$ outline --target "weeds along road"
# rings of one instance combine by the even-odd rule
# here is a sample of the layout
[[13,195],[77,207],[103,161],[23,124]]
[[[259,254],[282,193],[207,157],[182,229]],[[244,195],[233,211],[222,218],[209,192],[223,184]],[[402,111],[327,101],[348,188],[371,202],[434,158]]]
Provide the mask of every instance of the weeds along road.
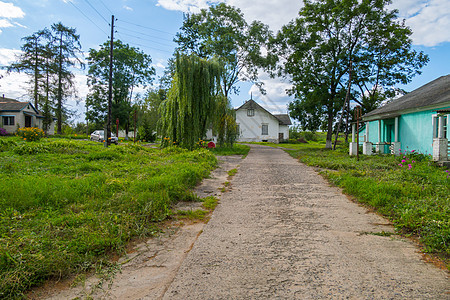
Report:
[[249,155],[240,165],[239,171],[232,181],[232,190],[223,196],[211,219],[182,264],[174,280],[164,295],[164,299],[353,299],[450,299],[450,282],[445,271],[421,260],[421,255],[413,244],[396,236],[380,236],[373,233],[393,232],[393,228],[382,218],[353,203],[336,188],[332,187],[309,167],[300,163],[281,150],[253,144]]

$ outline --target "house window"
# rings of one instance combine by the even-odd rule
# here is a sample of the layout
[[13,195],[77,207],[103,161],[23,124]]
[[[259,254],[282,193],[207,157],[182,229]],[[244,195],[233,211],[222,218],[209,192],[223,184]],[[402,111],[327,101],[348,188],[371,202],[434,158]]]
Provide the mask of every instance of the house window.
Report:
[[3,116],[3,125],[6,126],[11,126],[15,125],[15,120],[14,116]]
[[268,135],[268,124],[262,124],[262,135]]
[[236,130],[238,138],[240,135],[240,124],[237,124]]
[[252,117],[254,116],[254,109],[247,109],[247,116]]

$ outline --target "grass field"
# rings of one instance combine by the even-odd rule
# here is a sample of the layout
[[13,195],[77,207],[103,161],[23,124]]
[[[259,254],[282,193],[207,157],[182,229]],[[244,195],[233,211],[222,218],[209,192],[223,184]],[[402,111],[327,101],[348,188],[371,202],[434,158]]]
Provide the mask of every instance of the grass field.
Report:
[[400,156],[385,155],[367,156],[361,155],[359,161],[354,157],[348,156],[348,148],[343,144],[334,151],[324,149],[323,141],[300,144],[273,144],[269,146],[285,148],[292,156],[309,165],[320,168],[323,175],[330,181],[343,189],[345,193],[354,196],[357,201],[374,208],[393,222],[396,229],[403,234],[418,237],[424,247],[424,251],[439,255],[446,263],[450,270],[450,178],[449,171],[437,165],[431,161],[429,156],[411,151]]
[[[20,298],[23,292],[51,278],[59,278],[93,269],[107,262],[111,254],[122,254],[128,241],[134,237],[152,236],[158,232],[158,222],[170,217],[172,204],[181,201],[198,200],[190,190],[215,168],[217,161],[213,152],[203,149],[189,151],[178,148],[154,149],[132,144],[106,147],[99,143],[74,139],[44,139],[39,142],[25,142],[14,137],[0,138],[0,298]],[[219,154],[243,154],[249,148],[240,144],[236,149],[215,149]]]

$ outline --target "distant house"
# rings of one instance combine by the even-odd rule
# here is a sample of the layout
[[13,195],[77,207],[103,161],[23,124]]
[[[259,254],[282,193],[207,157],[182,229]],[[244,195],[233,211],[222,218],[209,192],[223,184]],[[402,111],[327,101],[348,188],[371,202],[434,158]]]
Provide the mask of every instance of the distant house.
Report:
[[236,109],[236,121],[238,128],[239,136],[237,140],[241,142],[259,142],[264,141],[278,143],[289,139],[289,127],[292,123],[288,114],[272,114],[257,103],[252,99],[245,102],[243,105]]
[[372,145],[375,145],[376,151],[382,153],[398,153],[399,149],[412,151],[413,150],[423,153],[433,154],[433,159],[437,161],[448,160],[448,141],[449,135],[448,131],[450,116],[450,74],[439,78],[387,104],[364,115],[362,118],[366,125],[362,137],[364,141],[363,148],[365,154],[372,154]]
[[[20,102],[16,100],[9,98],[5,98],[4,96],[0,98],[0,127],[4,128],[8,133],[12,133],[16,131],[18,127],[37,127],[43,130],[43,124],[44,116],[35,108],[31,102]],[[54,131],[55,123],[54,118],[48,129],[47,134],[53,135]]]

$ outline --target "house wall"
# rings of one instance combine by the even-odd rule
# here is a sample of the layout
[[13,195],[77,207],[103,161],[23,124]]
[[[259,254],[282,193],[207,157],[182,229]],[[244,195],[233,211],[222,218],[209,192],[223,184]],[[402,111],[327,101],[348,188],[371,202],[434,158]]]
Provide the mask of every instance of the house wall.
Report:
[[279,125],[279,133],[283,133],[284,139],[284,140],[288,140],[289,138],[289,126],[287,125]]
[[[33,114],[37,113],[30,107],[30,109],[26,108],[19,112],[11,112],[5,111],[1,113],[0,114],[0,122],[1,122],[0,126],[4,128],[8,133],[14,133],[17,129],[19,124],[19,127],[25,127],[25,116],[24,112],[28,112],[32,114]],[[42,118],[38,118],[35,116],[31,116],[31,127],[37,127],[41,129],[43,129],[43,120]],[[1,116],[15,116],[14,125],[10,126],[4,126],[3,124],[3,120]],[[48,134],[52,135],[54,134],[55,126],[55,122],[52,122],[47,132]]]
[[[243,142],[257,142],[266,141],[278,143],[279,125],[279,121],[274,117],[263,110],[256,108],[254,111],[254,116],[247,116],[247,109],[240,109],[236,111],[236,123],[239,125],[240,133],[238,141]],[[262,135],[262,125],[267,123],[268,127],[268,135]]]
[[[401,149],[409,151],[414,150],[426,154],[432,154],[433,132],[433,123],[432,119],[433,115],[436,115],[436,110],[429,110],[418,112],[410,113],[399,116],[399,123],[398,135]],[[378,120],[369,122],[369,141],[375,144],[375,143],[379,142],[378,137]],[[387,125],[395,119],[388,119],[386,120],[381,120],[381,140],[386,141],[388,136]],[[366,134],[366,130],[364,134]]]

